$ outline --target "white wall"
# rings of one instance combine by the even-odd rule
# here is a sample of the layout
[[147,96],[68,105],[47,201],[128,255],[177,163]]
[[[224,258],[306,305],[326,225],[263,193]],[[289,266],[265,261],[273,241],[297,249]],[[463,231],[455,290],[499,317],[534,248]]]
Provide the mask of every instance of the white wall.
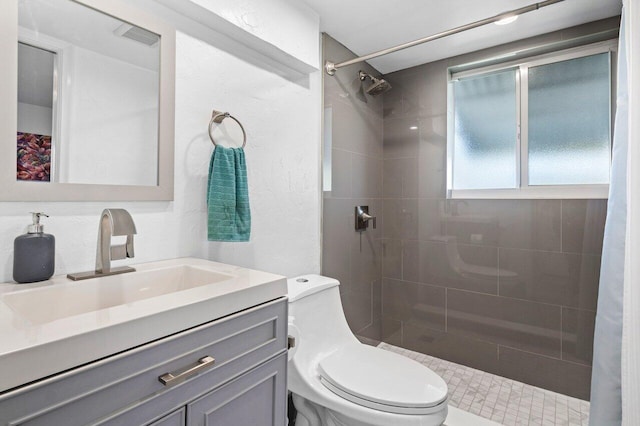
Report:
[[[175,202],[33,203],[0,202],[0,281],[11,280],[13,239],[25,231],[30,219],[29,211],[43,211],[53,216],[45,221],[45,231],[56,235],[56,274],[93,269],[99,214],[104,207],[123,207],[130,211],[137,225],[135,263],[184,256],[196,256],[289,275],[320,271],[320,211],[319,174],[321,88],[319,72],[295,81],[285,79],[255,64],[250,57],[239,57],[185,33],[198,26],[166,12],[165,18],[175,19],[179,28],[177,39]],[[212,243],[206,241],[205,189],[212,146],[205,131],[213,108],[230,111],[241,120],[248,132],[247,158],[253,221],[252,237],[250,243]],[[198,30],[197,35],[215,42],[215,36]],[[153,2],[137,2],[154,9]]]

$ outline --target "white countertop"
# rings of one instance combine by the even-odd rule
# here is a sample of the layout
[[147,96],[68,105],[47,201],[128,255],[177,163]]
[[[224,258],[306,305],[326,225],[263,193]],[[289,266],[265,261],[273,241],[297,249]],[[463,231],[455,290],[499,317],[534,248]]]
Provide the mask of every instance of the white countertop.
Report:
[[[88,281],[72,281],[62,275],[37,284],[0,284],[0,392],[4,391],[119,352],[262,303],[286,295],[287,285],[285,277],[273,274],[195,258],[184,258],[133,265],[137,271],[148,271],[166,267],[186,265],[230,275],[230,279],[172,293],[42,323],[35,323],[10,307],[3,299],[7,293],[61,285],[69,287],[86,285]],[[49,302],[55,305],[56,299]]]

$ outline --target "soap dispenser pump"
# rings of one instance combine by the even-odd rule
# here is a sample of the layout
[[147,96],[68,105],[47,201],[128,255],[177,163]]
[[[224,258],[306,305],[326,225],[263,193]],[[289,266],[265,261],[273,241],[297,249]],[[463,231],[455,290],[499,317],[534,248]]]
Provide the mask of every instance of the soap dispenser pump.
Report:
[[33,223],[28,228],[28,233],[17,237],[14,242],[14,258],[13,277],[16,282],[21,283],[30,283],[49,279],[54,274],[55,256],[55,239],[53,235],[44,233],[44,227],[40,222],[41,216],[48,217],[48,215],[38,212],[32,212]]

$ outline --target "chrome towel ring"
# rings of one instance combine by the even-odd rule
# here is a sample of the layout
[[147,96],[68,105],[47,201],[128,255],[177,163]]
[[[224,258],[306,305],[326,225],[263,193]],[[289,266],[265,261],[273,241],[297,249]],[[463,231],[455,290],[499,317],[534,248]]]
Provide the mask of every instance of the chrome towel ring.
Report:
[[209,136],[214,146],[218,146],[215,141],[212,132],[212,128],[213,124],[220,124],[226,117],[230,118],[236,122],[240,127],[242,131],[243,135],[243,141],[242,148],[246,147],[246,142],[247,138],[245,130],[243,126],[238,119],[237,119],[228,112],[222,112],[213,110],[211,120],[209,124],[208,129]]

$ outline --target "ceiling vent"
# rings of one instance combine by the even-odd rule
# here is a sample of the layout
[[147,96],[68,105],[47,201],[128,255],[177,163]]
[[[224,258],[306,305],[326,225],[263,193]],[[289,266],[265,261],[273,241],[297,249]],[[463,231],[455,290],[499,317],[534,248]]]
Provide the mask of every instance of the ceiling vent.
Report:
[[117,28],[114,32],[117,36],[128,38],[135,41],[146,45],[151,47],[157,44],[160,38],[159,35],[152,32],[136,26],[130,24],[124,23]]

